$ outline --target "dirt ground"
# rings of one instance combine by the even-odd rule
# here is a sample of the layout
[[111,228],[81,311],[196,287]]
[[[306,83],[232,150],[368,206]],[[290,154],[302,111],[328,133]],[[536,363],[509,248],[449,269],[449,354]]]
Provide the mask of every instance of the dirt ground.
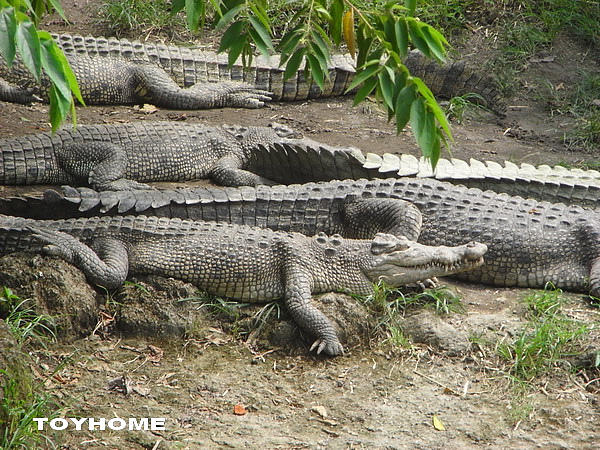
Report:
[[[262,331],[247,334],[248,323],[259,307],[243,307],[238,321],[213,317],[193,299],[197,291],[189,284],[162,278],[139,277],[121,291],[110,295],[90,287],[80,272],[61,261],[42,256],[18,255],[0,259],[0,283],[10,286],[20,297],[36,299],[38,310],[59,313],[63,332],[59,342],[31,352],[37,376],[68,408],[59,412],[63,417],[125,418],[166,417],[166,431],[56,431],[50,436],[65,448],[174,449],[193,448],[453,448],[595,448],[600,444],[598,371],[571,372],[560,366],[532,381],[533,389],[517,400],[488,348],[471,343],[473,335],[498,340],[512,338],[524,324],[523,289],[503,289],[444,281],[459,290],[466,312],[439,316],[418,309],[407,315],[406,326],[413,336],[413,350],[392,348],[373,338],[374,323],[365,308],[350,298],[336,295],[322,297],[318,304],[337,324],[348,353],[335,359],[310,355],[306,342],[281,310],[281,320],[271,319]],[[562,36],[544,62],[531,62],[504,118],[484,114],[453,125],[452,157],[468,159],[554,164],[590,161],[597,155],[566,147],[562,136],[574,123],[562,116],[551,116],[545,103],[533,94],[543,79],[555,86],[572,83],[579,70],[598,72],[600,68],[587,49]],[[276,103],[259,110],[225,109],[206,111],[157,111],[149,115],[133,107],[91,107],[78,109],[78,123],[108,123],[139,120],[185,120],[191,122],[263,125],[273,121],[283,122],[316,140],[335,145],[353,145],[370,152],[419,153],[409,133],[398,136],[374,103],[352,108],[349,97],[293,103]],[[46,105],[24,106],[0,102],[0,138],[48,130]],[[62,3],[73,23],[67,26],[51,19],[45,24],[54,31],[101,33],[91,22],[93,1]],[[590,324],[597,335],[600,313],[582,296],[570,293],[567,314]],[[494,52],[494,43],[486,40],[485,30],[478,30],[460,52],[466,57],[482,62]],[[515,408],[531,407],[522,419],[514,419]],[[1,195],[10,195],[16,191],[4,187]]]

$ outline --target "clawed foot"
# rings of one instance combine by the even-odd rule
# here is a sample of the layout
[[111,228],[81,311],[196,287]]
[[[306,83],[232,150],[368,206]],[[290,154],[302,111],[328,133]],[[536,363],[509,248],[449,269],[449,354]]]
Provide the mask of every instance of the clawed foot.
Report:
[[93,188],[97,191],[118,191],[141,190],[149,190],[154,189],[147,184],[138,182],[133,180],[125,179],[119,179],[117,180],[108,182],[100,184],[98,183],[91,184]]
[[39,228],[35,227],[26,227],[32,234],[32,238],[36,239],[42,243],[45,244],[42,249],[43,253],[49,256],[57,256],[69,263],[73,263],[75,257],[75,253],[71,245],[72,241],[80,242],[75,237],[59,231]]
[[436,277],[432,277],[434,278],[422,280],[417,282],[417,285],[422,289],[432,289],[437,287],[439,282],[439,281]]
[[236,107],[241,107],[253,109],[262,108],[265,104],[265,102],[271,101],[271,94],[270,92],[253,88],[251,91],[242,90],[237,92],[227,94],[227,104]]
[[325,339],[318,339],[310,346],[310,352],[316,349],[316,353],[319,354],[322,352],[329,355],[334,356],[343,355],[344,351],[343,347],[337,338],[333,339],[323,338]]
[[250,108],[256,109],[264,106],[265,102],[271,101],[272,93],[262,89],[258,89],[250,84],[242,82],[231,82],[229,83],[222,83],[220,87],[225,88],[226,106]]

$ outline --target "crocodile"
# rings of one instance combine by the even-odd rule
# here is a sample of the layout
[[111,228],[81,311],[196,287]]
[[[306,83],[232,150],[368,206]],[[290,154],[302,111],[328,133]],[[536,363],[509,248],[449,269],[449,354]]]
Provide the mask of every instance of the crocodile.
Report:
[[379,233],[370,240],[349,240],[336,235],[328,236],[323,233],[310,237],[295,233],[278,232],[254,227],[142,216],[101,217],[52,221],[41,221],[0,215],[0,255],[25,250],[41,251],[61,258],[82,270],[90,282],[111,289],[120,287],[130,273],[152,274],[178,278],[190,282],[212,294],[245,301],[265,302],[282,298],[292,317],[298,325],[316,339],[310,349],[330,355],[340,355],[344,351],[329,320],[310,303],[311,294],[339,290],[364,295],[373,293],[373,282],[382,280],[395,287],[425,279],[471,269],[481,264],[487,248],[484,244],[472,243],[452,248],[441,246],[431,247],[422,245],[403,237]]
[[400,223],[406,215],[405,204],[400,208],[397,202],[401,200],[416,205],[423,217],[422,226],[412,225],[407,236],[427,245],[461,245],[471,241],[483,242],[489,247],[484,265],[476,270],[458,274],[459,278],[492,285],[543,288],[549,281],[559,288],[587,292],[600,297],[600,266],[599,262],[600,240],[597,230],[600,218],[595,210],[572,205],[556,204],[486,191],[426,178],[403,178],[399,179],[349,180],[302,184],[230,188],[205,188],[97,193],[88,189],[66,189],[64,196],[54,191],[47,191],[45,201],[38,204],[25,201],[20,208],[14,202],[15,214],[30,212],[34,216],[42,211],[41,216],[73,217],[103,214],[141,214],[243,224],[313,235],[321,232],[368,240],[378,231],[401,236],[406,230],[406,223]]
[[[135,62],[122,58],[103,58],[72,54],[67,54],[67,59],[77,80],[82,99],[86,105],[126,105],[150,103],[160,107],[185,110],[227,107],[258,108],[271,100],[270,93],[244,82],[226,81],[215,83],[207,83],[203,82],[183,88],[176,84],[164,70],[155,64]],[[19,58],[9,67],[4,59],[0,57],[0,100],[22,103],[41,101],[49,102],[51,82],[47,75],[43,74],[38,82]]]
[[11,138],[0,139],[0,184],[14,185],[33,184],[62,184],[89,185],[98,190],[118,190],[148,188],[140,182],[157,181],[183,181],[210,178],[216,183],[230,186],[264,184],[273,184],[274,182],[246,170],[253,149],[259,144],[286,143],[319,149],[323,152],[360,152],[352,148],[338,149],[317,143],[309,139],[300,139],[298,134],[286,126],[274,123],[267,127],[220,126],[216,127],[195,123],[141,121],[132,123],[80,125],[75,129],[64,128],[55,133],[46,132]]
[[600,172],[595,170],[569,169],[559,166],[515,164],[507,161],[502,164],[490,161],[483,162],[472,159],[468,162],[457,159],[440,159],[435,170],[431,168],[430,160],[407,155],[364,153],[355,147],[334,147],[311,140],[283,125],[271,124],[270,128],[234,126],[210,127],[198,124],[144,121],[139,123],[108,125],[81,125],[75,130],[66,128],[55,134],[41,133],[14,138],[0,139],[0,184],[91,184],[95,189],[140,188],[140,184],[122,181],[123,176],[146,181],[179,181],[209,178],[219,184],[231,186],[266,184],[299,184],[307,182],[366,178],[428,177],[477,188],[553,202],[561,202],[597,208],[600,198]]
[[[102,59],[135,65],[117,71],[136,72],[135,67],[139,67],[137,78],[144,78],[146,72],[152,72],[152,77],[159,77],[161,84],[160,91],[144,84],[139,84],[145,89],[153,89],[153,95],[160,96],[164,84],[170,94],[185,98],[188,90],[208,85],[214,89],[221,84],[228,87],[230,83],[244,83],[245,87],[252,86],[259,91],[249,93],[251,106],[260,106],[265,100],[264,95],[267,91],[271,99],[279,101],[304,100],[309,98],[330,97],[345,95],[354,77],[355,69],[353,60],[349,55],[333,54],[323,90],[306,78],[304,70],[300,70],[288,80],[283,80],[284,69],[280,67],[280,58],[276,54],[267,59],[261,56],[256,56],[251,67],[245,69],[239,60],[230,69],[227,55],[209,51],[156,43],[131,41],[124,39],[58,34],[53,38],[75,66],[80,57],[83,65],[90,64],[103,67]],[[411,51],[407,57],[405,63],[412,75],[421,78],[436,96],[449,98],[469,93],[478,94],[489,109],[501,115],[505,114],[507,105],[496,82],[490,76],[471,67],[465,61],[452,61],[440,65],[416,51]],[[92,98],[87,103],[96,96],[102,97],[94,88],[94,82],[88,83],[84,69],[78,82],[90,85]],[[23,102],[35,100],[25,92]],[[16,80],[22,80],[25,75],[19,74]],[[0,63],[0,79],[3,77]],[[167,106],[175,109],[181,106]]]

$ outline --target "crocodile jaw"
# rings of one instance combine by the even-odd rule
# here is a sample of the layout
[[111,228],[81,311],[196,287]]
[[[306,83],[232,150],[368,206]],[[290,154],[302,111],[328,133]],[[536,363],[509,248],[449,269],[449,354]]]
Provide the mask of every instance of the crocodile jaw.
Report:
[[444,276],[474,269],[482,265],[484,261],[483,257],[487,249],[487,245],[473,242],[456,247],[436,246],[428,246],[413,242],[409,242],[408,247],[382,254],[374,258],[373,264],[366,272],[367,276],[374,282],[381,280],[393,287],[400,286],[431,278]]

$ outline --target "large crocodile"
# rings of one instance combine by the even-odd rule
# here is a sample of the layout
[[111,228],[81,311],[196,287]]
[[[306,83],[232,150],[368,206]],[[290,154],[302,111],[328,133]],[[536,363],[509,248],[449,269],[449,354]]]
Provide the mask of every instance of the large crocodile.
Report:
[[[66,56],[77,79],[83,101],[89,105],[123,105],[149,103],[162,107],[174,109],[203,109],[223,107],[233,107],[256,108],[263,106],[265,101],[271,101],[270,93],[243,82],[227,81],[216,83],[199,83],[184,89],[176,84],[164,70],[154,64],[134,62],[121,58],[101,58],[82,55],[70,54]],[[0,87],[0,100],[27,103],[40,100],[49,101],[50,79],[44,75],[39,83],[18,58],[10,68],[0,56],[0,78],[4,80]]]
[[0,184],[16,185],[31,184],[60,184],[89,185],[99,190],[139,189],[146,187],[139,182],[158,181],[183,181],[210,178],[217,183],[230,186],[268,184],[274,182],[243,169],[249,165],[252,151],[259,145],[281,143],[316,148],[325,153],[350,151],[360,152],[355,149],[337,149],[306,139],[296,139],[297,133],[285,126],[273,123],[268,127],[255,127],[227,126],[213,127],[195,123],[142,121],[133,123],[86,125],[79,125],[76,129],[64,128],[55,133],[46,132],[12,138],[0,139]]
[[68,189],[66,197],[48,196],[45,208],[26,202],[21,209],[14,202],[12,212],[35,215],[42,210],[45,217],[54,213],[61,218],[99,214],[101,209],[111,214],[134,213],[253,225],[313,235],[319,232],[339,233],[347,237],[368,238],[378,231],[402,235],[404,225],[398,226],[398,219],[404,217],[406,208],[396,206],[398,198],[417,205],[423,216],[423,229],[411,228],[410,236],[419,235],[419,242],[429,245],[460,245],[470,241],[484,242],[489,248],[484,266],[458,276],[469,280],[502,286],[543,287],[548,282],[565,289],[590,292],[595,296],[600,296],[600,237],[597,231],[600,217],[595,210],[525,199],[425,178],[401,178],[403,179],[348,180],[285,186],[266,186],[234,188],[204,188],[156,191],[108,192],[98,193],[85,189]]
[[341,179],[422,177],[430,177],[454,183],[547,201],[581,205],[596,208],[600,200],[600,172],[593,170],[569,169],[544,165],[537,167],[526,164],[484,162],[440,159],[434,172],[429,161],[406,154],[401,155],[365,153],[356,148],[337,148],[306,139],[287,127],[273,124],[271,128],[234,126],[210,127],[199,124],[143,121],[139,123],[107,125],[81,125],[75,130],[66,128],[55,134],[41,133],[13,138],[0,139],[0,184],[90,184],[97,189],[135,188],[137,183],[125,182],[122,177],[139,181],[177,181],[211,178],[219,184],[233,186],[282,183],[290,184]]
[[[264,102],[266,92],[275,100],[301,100],[309,98],[339,96],[345,94],[353,78],[355,70],[352,59],[347,55],[333,55],[326,85],[322,91],[314,82],[307,82],[303,69],[290,79],[283,82],[284,69],[279,67],[279,60],[276,55],[267,60],[259,56],[254,59],[254,64],[248,69],[237,63],[230,69],[227,62],[227,56],[208,51],[159,44],[135,42],[121,39],[60,34],[53,37],[67,55],[77,74],[80,86],[87,94],[86,103],[118,103],[124,101],[112,94],[110,99],[98,90],[98,86],[117,87],[128,103],[144,101],[157,103],[166,107],[184,109],[204,107],[233,106],[258,107]],[[470,67],[462,60],[439,65],[414,50],[404,62],[413,75],[422,78],[435,95],[448,98],[469,93],[480,94],[489,109],[503,115],[507,107],[499,88],[491,77]],[[0,77],[19,85],[7,90],[0,81],[0,99],[15,101],[27,102],[36,99],[31,95],[43,96],[46,89],[36,90],[32,77],[21,71],[12,74],[0,59]],[[210,90],[211,96],[199,95],[205,90]],[[122,80],[130,80],[127,86]]]
[[329,320],[310,304],[310,294],[338,290],[367,295],[373,291],[373,281],[384,280],[394,287],[475,267],[482,263],[486,245],[474,243],[454,248],[425,246],[393,235],[378,234],[371,240],[348,240],[336,235],[329,237],[322,233],[312,238],[300,234],[277,232],[260,228],[152,217],[128,216],[46,221],[0,216],[0,254],[34,249],[58,256],[80,268],[91,282],[110,289],[119,287],[130,273],[144,273],[175,277],[192,283],[212,294],[243,300],[262,302],[282,298],[296,323],[316,338],[311,348],[330,355],[342,355],[343,349]]

